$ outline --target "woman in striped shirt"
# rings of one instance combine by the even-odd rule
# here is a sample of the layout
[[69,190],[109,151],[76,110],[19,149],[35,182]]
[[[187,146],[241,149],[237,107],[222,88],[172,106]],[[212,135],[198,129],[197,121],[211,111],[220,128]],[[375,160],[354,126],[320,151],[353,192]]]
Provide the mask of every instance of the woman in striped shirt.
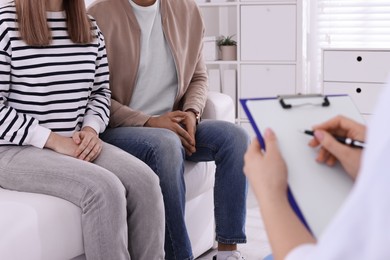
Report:
[[108,67],[103,37],[95,22],[86,15],[84,0],[13,0],[0,6],[0,186],[7,189],[52,195],[70,201],[82,209],[82,227],[86,259],[118,260],[127,259],[163,259],[164,217],[162,197],[157,177],[149,167],[131,155],[101,141],[98,134],[104,131],[109,119],[110,92],[108,86]]

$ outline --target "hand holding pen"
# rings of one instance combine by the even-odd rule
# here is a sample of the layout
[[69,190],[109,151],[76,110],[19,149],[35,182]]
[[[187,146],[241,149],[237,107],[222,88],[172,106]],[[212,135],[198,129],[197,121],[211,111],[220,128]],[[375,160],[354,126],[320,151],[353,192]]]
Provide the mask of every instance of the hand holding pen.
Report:
[[[363,141],[355,140],[351,138],[339,136],[333,135],[333,136],[337,141],[341,143],[349,146],[353,148],[357,148],[362,149],[365,147],[365,143]],[[314,136],[314,131],[312,130],[305,130],[302,132],[308,135]]]
[[[353,140],[358,140],[362,142],[365,140],[366,128],[365,126],[348,118],[342,116],[338,116],[319,125],[313,126],[313,132],[314,138],[309,142],[309,146],[314,147],[319,147],[318,153],[316,158],[317,162],[326,164],[332,166],[336,164],[336,162],[340,162],[343,167],[352,178],[356,178],[357,175],[360,168],[360,164],[362,149],[358,149],[352,147],[352,141],[349,145],[345,145],[347,137]],[[358,146],[363,146],[363,143],[353,142],[353,145]],[[335,138],[335,136],[342,137],[344,138]]]

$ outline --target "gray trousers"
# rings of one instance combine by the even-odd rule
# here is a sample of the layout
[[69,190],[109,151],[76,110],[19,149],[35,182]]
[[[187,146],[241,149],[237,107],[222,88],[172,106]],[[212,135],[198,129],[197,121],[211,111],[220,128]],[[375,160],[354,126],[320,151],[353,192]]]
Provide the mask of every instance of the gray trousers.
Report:
[[52,195],[66,200],[80,207],[82,211],[82,230],[86,259],[99,260],[146,259],[144,260],[164,259],[164,235],[165,225],[163,201],[158,177],[146,164],[127,153],[104,142],[102,151],[98,158],[92,163],[87,162],[57,153],[48,149],[40,149],[29,146],[0,146],[0,186],[6,189]]

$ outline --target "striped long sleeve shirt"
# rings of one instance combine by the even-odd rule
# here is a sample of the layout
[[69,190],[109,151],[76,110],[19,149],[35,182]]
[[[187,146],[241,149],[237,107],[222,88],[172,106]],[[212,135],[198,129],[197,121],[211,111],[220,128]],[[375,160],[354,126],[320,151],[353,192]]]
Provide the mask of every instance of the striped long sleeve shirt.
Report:
[[47,12],[47,21],[52,33],[52,42],[49,46],[37,47],[27,45],[21,38],[17,28],[15,3],[11,2],[0,6],[0,145],[30,145],[42,148],[45,144],[51,131],[66,137],[71,137],[73,133],[86,126],[90,126],[98,133],[103,132],[108,123],[110,99],[108,64],[103,36],[93,20],[94,40],[91,44],[81,44],[73,43],[68,36],[65,12]]

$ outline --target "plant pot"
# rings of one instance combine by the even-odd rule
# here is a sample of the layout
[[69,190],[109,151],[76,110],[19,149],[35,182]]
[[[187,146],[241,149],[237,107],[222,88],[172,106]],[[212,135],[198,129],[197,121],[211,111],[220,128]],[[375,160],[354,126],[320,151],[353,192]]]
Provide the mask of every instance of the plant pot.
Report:
[[221,59],[224,60],[236,60],[237,58],[237,46],[232,45],[228,46],[227,45],[225,46],[220,46],[221,54]]

